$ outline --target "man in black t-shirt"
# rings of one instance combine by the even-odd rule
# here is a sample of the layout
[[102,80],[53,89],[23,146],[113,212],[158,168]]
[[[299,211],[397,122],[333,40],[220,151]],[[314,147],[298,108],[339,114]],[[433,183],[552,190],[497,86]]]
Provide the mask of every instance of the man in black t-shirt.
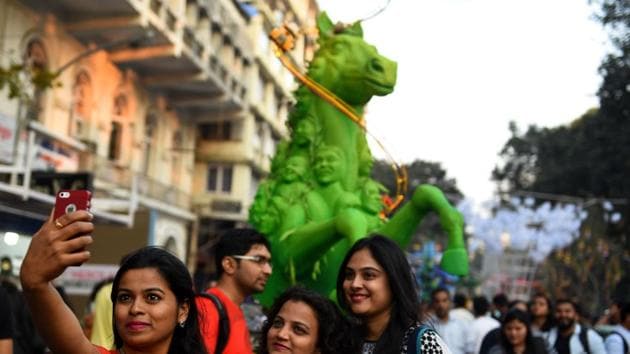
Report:
[[570,341],[572,333],[568,335],[559,334],[556,341],[555,340],[554,347],[555,349],[558,354],[570,354]]

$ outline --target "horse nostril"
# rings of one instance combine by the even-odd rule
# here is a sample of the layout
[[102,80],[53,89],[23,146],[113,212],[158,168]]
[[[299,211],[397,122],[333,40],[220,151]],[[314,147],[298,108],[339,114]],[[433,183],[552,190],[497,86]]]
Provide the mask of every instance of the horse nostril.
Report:
[[383,67],[380,63],[378,59],[372,59],[371,64],[371,68],[373,71],[380,72],[384,72],[384,68]]

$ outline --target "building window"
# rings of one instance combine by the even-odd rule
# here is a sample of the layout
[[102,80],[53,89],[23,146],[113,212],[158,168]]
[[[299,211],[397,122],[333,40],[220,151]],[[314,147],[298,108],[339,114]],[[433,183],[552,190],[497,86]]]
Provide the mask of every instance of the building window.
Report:
[[251,143],[253,150],[257,153],[258,153],[262,150],[263,144],[264,135],[263,127],[263,123],[257,120],[255,123],[255,132],[252,137],[251,139]]
[[128,106],[128,102],[127,98],[124,94],[120,94],[115,97],[114,102],[114,115],[120,117],[125,117],[127,116]]
[[223,168],[223,171],[221,188],[223,192],[231,192],[233,170],[231,166]]
[[33,39],[28,42],[26,48],[25,59],[27,66],[32,69],[37,70],[46,70],[47,66],[47,55],[43,43],[38,39]]
[[85,71],[82,70],[75,78],[75,81],[73,87],[73,108],[76,115],[84,119],[89,119],[91,111],[92,99],[92,93],[91,80],[89,74]]
[[217,184],[218,179],[218,175],[219,167],[215,166],[209,166],[208,170],[207,189],[209,191],[216,191],[218,183]]
[[126,121],[128,106],[127,99],[124,94],[119,94],[114,98],[113,107],[113,112],[110,133],[108,151],[108,160],[121,160],[121,148],[123,145],[123,131],[124,127],[122,122]]
[[70,135],[78,137],[81,139],[87,139],[89,134],[87,125],[90,120],[93,100],[91,81],[89,74],[83,70],[76,75],[72,91],[72,105],[70,127]]
[[[48,63],[47,56],[43,43],[38,39],[31,39],[27,45],[24,54],[24,62],[34,73],[39,71],[39,72],[47,70]],[[30,120],[39,120],[39,115],[42,109],[42,99],[44,91],[40,88],[35,87],[33,93],[33,99],[27,107],[26,117]]]
[[201,136],[202,140],[231,140],[232,136],[232,126],[231,122],[225,121],[216,122],[206,123],[200,124],[199,129]]
[[145,116],[144,129],[143,146],[144,150],[144,154],[143,169],[146,175],[149,172],[153,158],[154,151],[153,153],[154,143],[154,136],[157,129],[158,122],[158,118],[156,114],[151,112]]
[[173,133],[172,142],[172,148],[174,151],[181,152],[183,149],[183,142],[184,140],[183,133],[181,130],[177,130]]
[[263,149],[264,154],[267,158],[272,159],[274,155],[275,155],[277,142],[270,136],[269,136],[265,139],[265,143]]
[[265,91],[265,81],[263,77],[262,79],[262,76],[257,77],[259,78],[255,82],[252,88],[252,98],[254,102],[258,102],[262,105],[264,101]]
[[232,188],[233,170],[233,166],[211,164],[208,168],[207,185],[207,190],[213,192],[231,193]]
[[109,160],[118,160],[120,157],[120,153],[122,142],[122,125],[118,122],[114,121],[111,123],[111,127],[109,143],[108,156]]
[[250,179],[249,200],[253,201],[256,195],[262,176],[258,173],[254,171],[251,176]]

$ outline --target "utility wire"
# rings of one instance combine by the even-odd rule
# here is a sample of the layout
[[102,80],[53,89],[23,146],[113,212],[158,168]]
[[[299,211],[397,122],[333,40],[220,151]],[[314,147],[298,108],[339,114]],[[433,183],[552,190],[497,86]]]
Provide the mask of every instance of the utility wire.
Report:
[[373,18],[379,15],[387,9],[391,2],[391,0],[387,0],[387,1],[384,6],[379,9],[372,14],[362,19],[357,20],[360,22],[364,22]]

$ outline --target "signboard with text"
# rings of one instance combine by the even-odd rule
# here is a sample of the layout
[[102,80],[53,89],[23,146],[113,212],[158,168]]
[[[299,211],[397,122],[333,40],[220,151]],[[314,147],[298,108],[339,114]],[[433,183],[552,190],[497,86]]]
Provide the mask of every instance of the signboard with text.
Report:
[[113,278],[118,269],[118,265],[102,264],[85,264],[79,267],[69,267],[53,282],[57,286],[63,286],[66,292],[71,295],[89,295],[96,284],[101,281],[109,278]]
[[17,127],[17,122],[15,117],[11,117],[5,114],[0,112],[0,163],[12,164],[14,156],[15,143]]

